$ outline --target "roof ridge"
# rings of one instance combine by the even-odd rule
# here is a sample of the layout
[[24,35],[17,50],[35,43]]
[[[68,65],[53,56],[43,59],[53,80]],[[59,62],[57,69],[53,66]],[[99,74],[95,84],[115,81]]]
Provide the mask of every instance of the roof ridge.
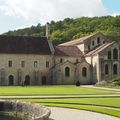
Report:
[[[69,44],[74,44],[72,45],[78,44],[74,42],[84,42],[83,41],[88,39],[89,38],[90,38],[95,35],[97,34],[101,34],[103,33],[97,32],[92,34],[91,34],[80,38],[69,41],[58,45],[59,46],[69,46]],[[81,43],[79,43],[79,44],[80,44]]]

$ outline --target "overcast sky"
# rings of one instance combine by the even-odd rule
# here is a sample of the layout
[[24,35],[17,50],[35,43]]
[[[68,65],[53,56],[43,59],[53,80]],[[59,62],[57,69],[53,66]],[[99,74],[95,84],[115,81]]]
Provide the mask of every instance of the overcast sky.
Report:
[[[120,10],[118,4],[119,6],[120,4],[120,0],[0,0],[0,33],[6,32],[7,31],[25,27],[33,25],[37,25],[38,23],[45,24],[46,22],[50,22],[51,20],[58,21],[56,20],[61,20],[68,17],[73,18],[75,18],[83,16],[87,16],[91,17],[96,16],[102,16],[106,15],[115,14],[113,15],[119,14]],[[118,6],[118,8],[117,10],[115,6]]]

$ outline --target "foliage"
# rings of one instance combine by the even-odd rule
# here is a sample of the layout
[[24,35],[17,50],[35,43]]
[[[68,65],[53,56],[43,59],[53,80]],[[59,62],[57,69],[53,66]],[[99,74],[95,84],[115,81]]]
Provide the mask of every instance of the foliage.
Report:
[[117,78],[116,78],[112,80],[112,84],[116,86],[120,86],[120,77],[119,77]]
[[[62,21],[56,21],[58,22],[52,21],[51,20],[50,26],[51,36],[51,40],[53,40],[53,43],[57,45],[58,44],[69,41],[73,39],[77,39],[77,38],[85,36],[95,32],[101,32],[106,35],[109,39],[114,40],[120,42],[120,16],[113,17],[111,16],[105,16],[103,17],[95,17],[91,18],[87,17],[83,17],[75,19],[67,18]],[[29,28],[21,29],[13,31],[8,31],[10,32],[5,33],[5,35],[14,35],[18,36],[20,35],[27,36],[25,35],[38,36],[45,36],[45,26],[40,24],[36,25],[38,26],[32,26]]]

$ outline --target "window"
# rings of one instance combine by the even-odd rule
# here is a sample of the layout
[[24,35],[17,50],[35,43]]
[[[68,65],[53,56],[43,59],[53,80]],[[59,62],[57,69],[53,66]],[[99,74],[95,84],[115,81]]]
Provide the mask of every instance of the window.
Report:
[[34,61],[34,68],[37,68],[37,61]]
[[90,45],[88,45],[88,50],[90,50]]
[[108,59],[111,59],[111,51],[108,51]]
[[100,37],[97,37],[97,42],[99,45],[100,41]]
[[25,61],[21,61],[21,67],[25,67]]
[[11,67],[12,67],[12,61],[10,61],[12,60],[8,61],[8,66]]
[[49,68],[49,61],[46,61],[46,68]]
[[113,51],[113,59],[118,59],[118,50],[115,48]]
[[92,45],[94,46],[94,41],[92,41]]
[[65,69],[65,76],[68,77],[70,76],[70,69],[71,68],[67,67]]
[[82,69],[82,76],[85,77],[87,76],[87,69],[88,68],[84,67]]
[[105,68],[105,74],[108,75],[109,73],[108,63],[107,65],[106,63]]
[[62,57],[60,60],[60,63],[64,62],[63,61]]
[[114,64],[113,67],[113,74],[116,75],[117,75],[117,71],[118,73],[117,68],[117,64]]

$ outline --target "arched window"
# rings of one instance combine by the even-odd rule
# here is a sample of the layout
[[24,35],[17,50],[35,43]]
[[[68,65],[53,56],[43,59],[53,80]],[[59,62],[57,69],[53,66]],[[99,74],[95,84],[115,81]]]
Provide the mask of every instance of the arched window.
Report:
[[110,73],[109,72],[108,64],[106,64],[105,67],[105,73],[106,75]]
[[82,69],[82,76],[85,77],[87,76],[87,69],[88,68],[84,67]]
[[70,69],[71,68],[67,67],[65,69],[65,76],[68,77],[70,76]]
[[115,48],[113,51],[113,59],[118,59],[118,50]]
[[118,72],[117,68],[117,64],[114,64],[113,67],[113,73],[115,76]]
[[108,58],[110,61],[111,57],[111,51],[108,51]]

